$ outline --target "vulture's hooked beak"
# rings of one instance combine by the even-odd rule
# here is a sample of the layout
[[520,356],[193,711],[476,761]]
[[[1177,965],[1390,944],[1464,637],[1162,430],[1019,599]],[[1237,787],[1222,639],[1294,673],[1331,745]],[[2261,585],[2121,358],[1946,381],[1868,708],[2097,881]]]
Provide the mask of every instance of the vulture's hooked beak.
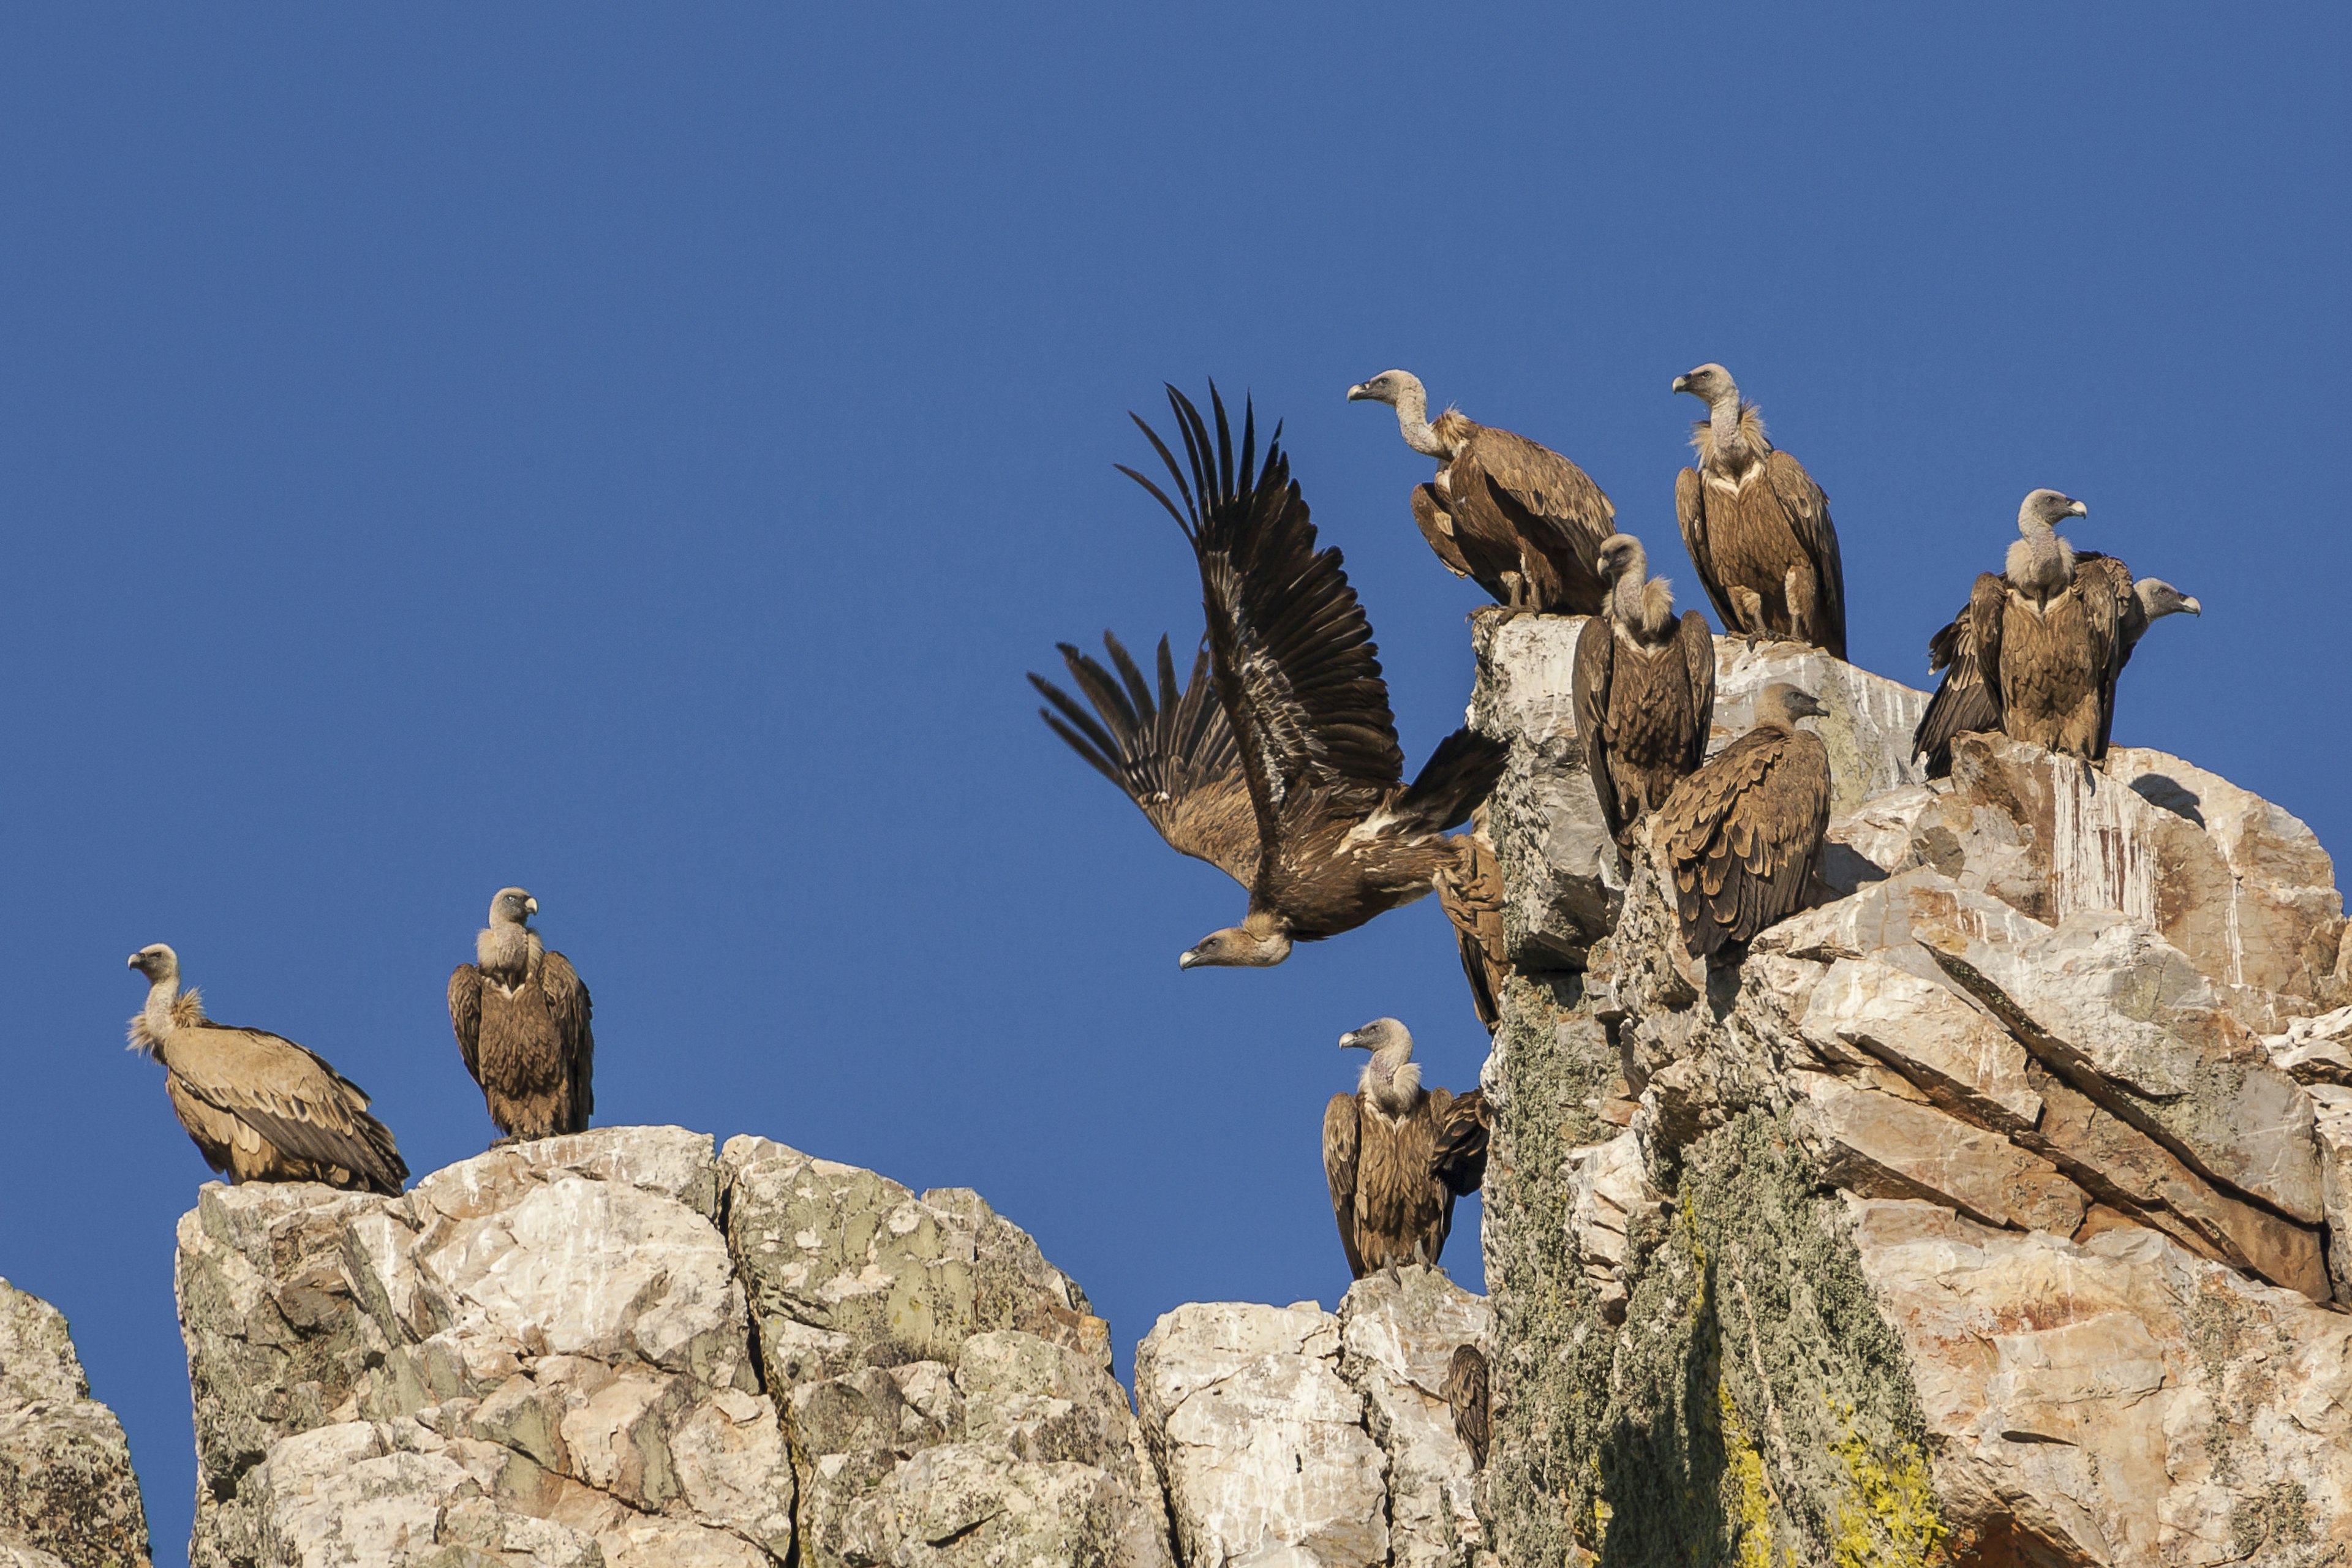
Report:
[[1675,376],[1671,387],[1672,393],[1678,395],[1686,393],[1689,389],[1689,377],[1685,374]]
[[2078,500],[2070,500],[2068,509],[2068,514],[2075,517],[2082,518],[2087,516],[2087,509],[2085,503]]
[[135,952],[126,960],[126,968],[136,970],[141,967],[141,955]]
[[1370,399],[1374,396],[1368,383],[1350,385],[1347,393],[1347,399],[1350,401]]
[[536,915],[539,911],[539,906],[534,897],[525,900],[524,909],[527,915]]
[[2181,610],[2193,616],[2201,616],[2201,605],[2195,596],[2183,596],[2180,605]]
[[1199,963],[1198,950],[1188,950],[1180,954],[1179,964],[1181,970],[1188,970]]
[[1829,710],[1818,699],[1807,694],[1800,694],[1791,707],[1791,713],[1797,717],[1827,717]]
[[1358,1031],[1349,1031],[1340,1036],[1338,1042],[1339,1048],[1350,1048],[1360,1045]]

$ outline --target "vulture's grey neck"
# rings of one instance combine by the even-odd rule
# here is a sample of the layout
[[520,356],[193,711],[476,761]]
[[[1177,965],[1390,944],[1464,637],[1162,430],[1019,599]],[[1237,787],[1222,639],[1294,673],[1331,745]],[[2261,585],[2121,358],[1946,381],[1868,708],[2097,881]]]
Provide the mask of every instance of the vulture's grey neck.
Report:
[[1664,581],[1648,578],[1645,555],[1637,549],[1631,556],[1612,588],[1608,615],[1618,630],[1645,646],[1655,643],[1671,626],[1673,621],[1671,590]]
[[521,983],[530,969],[536,945],[534,933],[520,922],[499,921],[482,931],[477,938],[478,966],[485,975],[509,991]]
[[174,1027],[174,1007],[180,996],[180,982],[175,974],[152,981],[142,1015],[144,1029],[159,1048],[167,1042]]
[[1736,468],[1743,466],[1749,456],[1742,427],[1740,397],[1735,386],[1710,403],[1709,416],[1711,441],[1716,454],[1724,466]]
[[2020,518],[2021,540],[2008,549],[2005,575],[2012,588],[2045,604],[2072,584],[2077,563],[2071,545],[2056,534],[2050,522],[2030,516]]
[[1391,1118],[1404,1116],[1415,1108],[1421,1098],[1421,1068],[1411,1060],[1412,1047],[1409,1042],[1400,1046],[1386,1047],[1375,1052],[1360,1075],[1359,1095]]
[[1449,460],[1452,454],[1426,417],[1427,405],[1425,390],[1418,379],[1407,376],[1394,405],[1402,438],[1416,452],[1444,461]]

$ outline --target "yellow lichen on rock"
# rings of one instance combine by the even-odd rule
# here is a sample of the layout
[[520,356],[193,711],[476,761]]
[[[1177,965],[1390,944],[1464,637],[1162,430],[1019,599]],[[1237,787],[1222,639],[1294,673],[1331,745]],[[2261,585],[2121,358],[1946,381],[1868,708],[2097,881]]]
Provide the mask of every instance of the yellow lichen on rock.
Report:
[[1849,1429],[1847,1436],[1832,1447],[1844,1468],[1851,1492],[1837,1502],[1832,1560],[1837,1568],[1927,1568],[1948,1532],[1937,1506],[1929,1468],[1924,1453],[1907,1445],[1893,1458],[1875,1454],[1865,1441]]

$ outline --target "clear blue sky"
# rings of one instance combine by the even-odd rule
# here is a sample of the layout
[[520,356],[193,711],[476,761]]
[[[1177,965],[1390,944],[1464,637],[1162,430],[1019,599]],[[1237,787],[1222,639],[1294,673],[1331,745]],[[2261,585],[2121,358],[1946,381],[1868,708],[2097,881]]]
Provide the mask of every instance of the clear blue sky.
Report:
[[[1549,8],[987,8],[562,7],[16,7],[0,17],[0,952],[8,999],[0,1271],[68,1311],[96,1388],[127,1420],[163,1560],[185,1541],[194,1466],[171,1284],[172,1227],[207,1175],[121,1030],[141,997],[123,956],[166,940],[221,1017],[292,1035],[368,1087],[419,1172],[478,1151],[491,1132],[448,1033],[442,988],[501,883],[528,885],[596,995],[599,1119],[761,1132],[913,1184],[975,1185],[1087,1286],[1127,1354],[1158,1313],[1186,1299],[1335,1300],[1346,1283],[1316,1152],[1321,1101],[1353,1072],[1335,1037],[1384,1012],[1413,1024],[1434,1082],[1470,1083],[1484,1050],[1433,900],[1263,972],[1177,972],[1175,954],[1243,906],[1218,872],[1179,858],[1036,721],[1023,676],[1065,638],[1198,635],[1197,579],[1174,526],[1110,466],[1144,454],[1125,416],[1212,374],[1286,421],[1298,477],[1373,617],[1412,761],[1461,719],[1475,594],[1430,558],[1404,508],[1426,467],[1346,384],[1400,363],[1466,412],[1557,446],[1587,467],[1695,605],[1669,499],[1695,405],[1666,391],[1677,371],[1722,360],[1834,500],[1860,661],[1916,680],[1926,638],[2000,554],[2023,491],[2053,485],[2089,501],[2075,536],[2203,597],[2204,619],[2159,627],[2129,672],[2116,738],[2180,751],[2352,842],[2343,739],[2347,200],[2345,8],[1642,8],[1567,21]],[[1475,1283],[1475,1211],[1448,1259]]]

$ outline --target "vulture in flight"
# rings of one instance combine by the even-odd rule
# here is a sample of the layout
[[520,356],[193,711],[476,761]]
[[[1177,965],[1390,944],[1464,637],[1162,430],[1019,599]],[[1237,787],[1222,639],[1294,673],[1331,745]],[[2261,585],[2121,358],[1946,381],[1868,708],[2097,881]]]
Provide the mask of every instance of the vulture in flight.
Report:
[[1378,401],[1393,406],[1406,445],[1441,464],[1433,481],[1415,487],[1411,504],[1417,525],[1437,555],[1456,575],[1472,577],[1496,600],[1514,611],[1593,614],[1608,590],[1596,561],[1599,546],[1614,530],[1612,503],[1580,467],[1558,453],[1507,430],[1480,426],[1450,409],[1431,423],[1423,384],[1409,372],[1391,369],[1348,389],[1348,399]]
[[1827,750],[1821,738],[1798,727],[1797,720],[1827,712],[1815,698],[1786,683],[1773,683],[1757,697],[1753,728],[1675,786],[1658,814],[1654,833],[1675,884],[1681,932],[1689,952],[1713,964],[1734,962],[1753,936],[1803,908],[1813,887],[1830,814],[1832,778]]
[[1671,586],[1664,579],[1648,577],[1644,547],[1632,536],[1618,533],[1602,544],[1600,560],[1612,584],[1605,609],[1586,621],[1578,642],[1572,680],[1576,726],[1585,743],[1587,767],[1607,826],[1619,847],[1621,864],[1627,865],[1635,826],[1664,804],[1675,784],[1703,763],[1712,726],[1716,677],[1714,639],[1703,617],[1695,610],[1675,617]]
[[[2011,547],[2009,567],[2030,582],[2064,581],[2081,592],[2068,604],[2063,591],[2042,610],[2030,595],[2020,604],[2024,648],[2041,650],[2062,622],[2072,620],[2080,605],[2091,606],[2085,626],[2104,623],[2112,600],[2114,631],[2110,653],[2100,676],[2096,732],[2084,756],[2103,761],[2110,741],[2117,683],[2136,647],[2152,622],[2175,614],[2202,615],[2200,603],[2159,578],[2133,579],[2124,562],[2098,552],[2074,550],[2053,531],[2057,519],[2085,514],[2082,505],[2053,490],[2035,490],[2020,510],[2021,542]],[[1981,574],[1968,605],[1929,640],[1929,669],[1944,676],[1915,732],[1914,756],[1924,758],[1929,778],[1949,776],[1952,742],[1965,732],[2008,731],[1999,659],[2010,577]],[[1983,624],[1995,628],[1990,657],[1979,631],[1980,604]]]
[[178,956],[169,945],[152,944],[131,955],[127,963],[151,982],[145,1007],[129,1022],[130,1047],[166,1067],[166,1091],[175,1114],[210,1167],[236,1183],[306,1181],[397,1196],[409,1172],[389,1130],[368,1112],[369,1097],[312,1051],[272,1033],[216,1024],[206,1018],[197,990],[181,991]]
[[1464,840],[1444,835],[1465,821],[1502,771],[1507,747],[1465,728],[1444,739],[1409,785],[1369,625],[1334,549],[1322,549],[1276,434],[1258,467],[1253,416],[1246,412],[1238,455],[1223,403],[1212,388],[1214,434],[1191,402],[1171,386],[1168,393],[1189,462],[1181,465],[1149,425],[1136,421],[1163,460],[1182,505],[1141,473],[1122,468],[1176,518],[1196,554],[1205,598],[1210,690],[1223,729],[1208,711],[1198,659],[1190,689],[1176,692],[1171,661],[1162,652],[1159,701],[1113,641],[1118,679],[1066,647],[1064,659],[1096,714],[1034,674],[1030,679],[1053,705],[1045,721],[1134,800],[1173,847],[1216,864],[1250,890],[1244,923],[1212,932],[1180,956],[1180,965],[1271,966],[1286,960],[1295,942],[1334,937],[1429,892],[1437,875],[1461,862]]
[[1339,1046],[1370,1052],[1354,1093],[1334,1095],[1324,1117],[1323,1154],[1338,1228],[1354,1279],[1402,1264],[1438,1264],[1456,1197],[1479,1189],[1486,1161],[1486,1109],[1482,1089],[1456,1097],[1443,1088],[1423,1089],[1409,1030],[1394,1018],[1381,1018],[1340,1037]]
[[537,900],[521,888],[505,888],[494,895],[486,929],[477,934],[477,963],[457,966],[447,985],[448,1012],[466,1068],[482,1090],[489,1115],[507,1142],[585,1131],[593,1107],[593,1045],[589,992],[564,954],[547,950],[527,920],[538,911]]
[[1709,416],[1693,426],[1697,464],[1677,475],[1676,509],[1684,542],[1727,632],[1757,639],[1792,641],[1822,647],[1843,660],[1846,638],[1841,554],[1826,497],[1794,457],[1771,447],[1756,405],[1744,403],[1727,370],[1709,363],[1673,380],[1673,392],[1696,395],[1708,405]]

